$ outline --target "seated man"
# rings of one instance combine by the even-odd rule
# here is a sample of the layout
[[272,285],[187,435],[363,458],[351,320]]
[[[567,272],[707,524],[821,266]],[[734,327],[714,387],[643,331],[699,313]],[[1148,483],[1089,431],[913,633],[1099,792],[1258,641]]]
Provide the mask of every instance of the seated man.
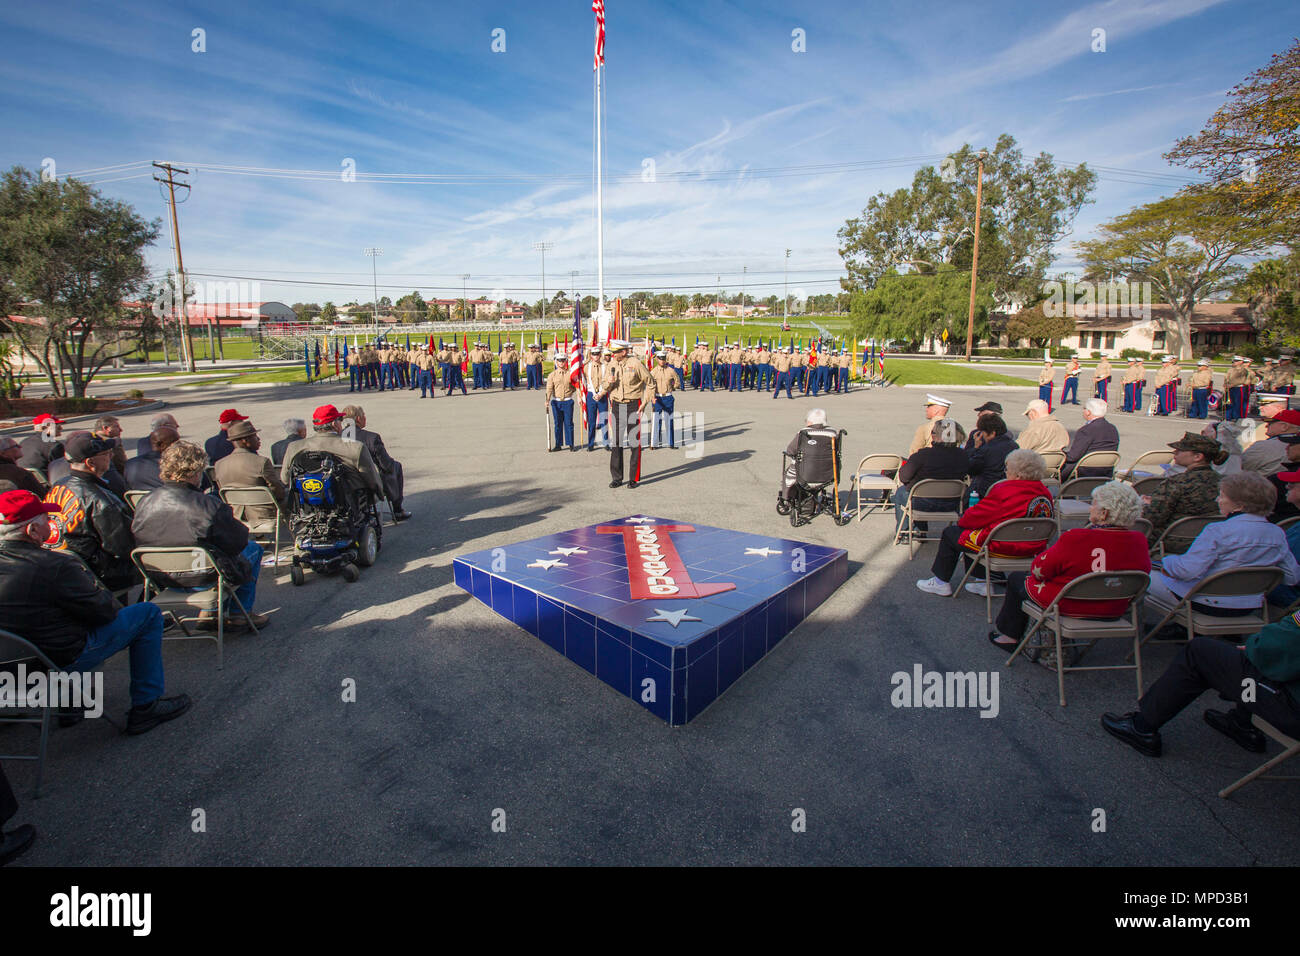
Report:
[[[918,589],[935,595],[952,596],[951,580],[960,556],[969,567],[973,556],[979,553],[989,532],[1003,522],[1026,517],[1052,518],[1055,513],[1051,493],[1042,481],[1047,477],[1046,462],[1037,452],[1017,449],[1007,456],[1005,463],[1006,479],[991,488],[989,494],[963,512],[958,522],[944,528],[932,569],[932,577],[916,581]],[[1007,557],[1026,557],[1042,551],[1048,542],[1044,540],[1029,542],[1008,542],[998,554]],[[986,596],[984,581],[966,584],[966,590],[981,596]]]
[[192,704],[188,696],[163,697],[164,675],[161,651],[163,620],[157,605],[145,602],[121,607],[110,592],[76,558],[41,547],[51,532],[49,516],[58,508],[20,490],[0,494],[0,619],[6,628],[27,639],[60,667],[70,671],[93,671],[118,652],[129,647],[131,708],[127,720],[127,733],[140,734],[187,711]]
[[283,421],[282,425],[286,437],[272,444],[270,458],[273,465],[279,467],[283,464],[284,454],[289,445],[295,441],[301,440],[307,437],[306,424],[305,420],[298,418],[288,418]]
[[1019,447],[1040,452],[1064,452],[1070,442],[1070,437],[1065,426],[1053,417],[1046,402],[1038,398],[1029,402],[1024,413],[1030,424],[1015,438]]
[[54,483],[44,499],[58,508],[50,522],[51,534],[47,546],[54,550],[75,552],[111,592],[123,590],[139,583],[139,574],[129,557],[135,543],[131,533],[131,513],[124,500],[111,492],[101,477],[110,467],[111,447],[87,431],[70,436],[66,448],[70,473]]
[[1078,462],[1087,454],[1097,451],[1119,451],[1119,434],[1114,425],[1105,419],[1108,408],[1106,401],[1094,398],[1086,402],[1083,414],[1086,423],[1077,430],[1066,451],[1066,458],[1061,470],[1062,482],[1072,477],[1113,477],[1113,468],[1088,467],[1078,474],[1074,474]]
[[1282,436],[1300,434],[1300,410],[1287,409],[1277,413],[1266,423],[1265,430],[1266,438],[1250,445],[1242,454],[1241,465],[1243,471],[1255,472],[1266,476],[1275,474],[1288,466],[1286,444],[1280,440]]
[[92,434],[99,438],[112,448],[111,467],[102,477],[111,490],[120,497],[124,495],[127,488],[125,477],[126,454],[121,439],[122,429],[119,421],[115,416],[105,415],[97,419]]
[[[1281,472],[1273,477],[1286,488],[1285,496],[1292,505],[1300,506],[1300,470]],[[1300,587],[1286,584],[1281,584],[1267,595],[1269,603],[1279,607],[1288,608],[1300,598]],[[1284,530],[1288,546],[1293,556],[1300,564],[1300,522],[1294,522]],[[1300,441],[1298,441],[1292,448],[1300,448]]]
[[[152,417],[150,421],[150,435],[161,427],[169,427],[176,430],[179,437],[179,425],[174,416],[168,413],[161,413]],[[150,436],[148,435],[137,440],[137,456],[141,456],[149,453],[151,449]]]
[[[952,419],[942,418],[933,421],[931,426],[930,445],[911,454],[903,464],[898,473],[899,488],[895,490],[893,498],[896,518],[896,528],[904,522],[904,509],[913,485],[922,479],[940,479],[961,480],[965,478],[969,465],[969,457],[966,450],[960,446],[961,426]],[[914,506],[929,510],[958,509],[958,499],[919,499]],[[923,522],[917,522],[917,531],[926,531]]]
[[345,419],[351,419],[354,423],[353,436],[366,447],[382,478],[386,496],[392,506],[394,519],[398,521],[405,520],[411,517],[411,513],[403,509],[404,487],[404,474],[402,464],[391,457],[385,448],[382,438],[375,432],[365,430],[367,419],[363,408],[359,406],[347,406],[341,411]]
[[[207,549],[224,576],[238,585],[234,593],[259,629],[270,623],[266,615],[252,613],[263,550],[257,542],[250,540],[247,528],[236,519],[230,507],[216,497],[202,493],[199,486],[207,460],[204,451],[192,443],[178,440],[161,455],[160,471],[164,484],[140,501],[131,529],[138,547],[192,547],[196,544]],[[183,572],[170,575],[167,583],[177,587],[200,587],[208,585],[209,572]],[[247,622],[237,609],[228,609],[225,628],[246,628]]]
[[789,501],[793,490],[797,482],[797,463],[794,457],[798,451],[800,443],[800,437],[804,432],[830,430],[826,423],[826,414],[824,409],[816,408],[810,410],[807,415],[804,427],[796,434],[787,447],[786,451],[787,455],[782,485],[778,495],[782,500]]
[[270,460],[258,454],[261,439],[250,421],[241,421],[232,425],[227,432],[235,450],[216,464],[214,471],[218,487],[225,488],[265,486],[271,490],[277,504],[232,506],[235,518],[243,522],[265,521],[275,519],[287,500],[287,491]]
[[165,450],[181,438],[179,433],[174,427],[163,425],[151,432],[148,440],[150,449],[147,453],[138,455],[127,462],[125,475],[128,490],[151,490],[162,486],[163,482],[159,470],[161,457]]
[[[1030,621],[1022,605],[1027,599],[1043,608],[1047,608],[1070,582],[1094,571],[1099,564],[1109,571],[1135,570],[1149,573],[1151,566],[1147,542],[1142,533],[1132,530],[1141,510],[1139,497],[1129,484],[1113,480],[1095,490],[1092,495],[1088,527],[1067,529],[1054,544],[1034,558],[1030,573],[1014,572],[1008,575],[1006,595],[995,622],[997,629],[988,635],[990,643],[1010,653],[1024,637]],[[1124,613],[1128,602],[1100,603],[1065,600],[1060,609],[1064,615],[1098,619],[1113,619]]]
[[[1148,756],[1161,757],[1163,747],[1160,729],[1207,690],[1215,690],[1223,699],[1235,702],[1230,711],[1205,710],[1204,721],[1250,752],[1264,753],[1268,738],[1250,720],[1255,713],[1289,736],[1300,737],[1300,614],[1288,616],[1248,637],[1242,647],[1211,637],[1196,636],[1184,646],[1163,674],[1140,699],[1137,710],[1121,715],[1104,713],[1100,722],[1107,732]],[[1242,692],[1248,684],[1254,688],[1253,695]]]
[[219,417],[220,431],[205,442],[204,449],[210,463],[214,465],[233,450],[233,445],[228,438],[227,431],[235,422],[247,420],[247,416],[242,415],[234,408],[223,410]]
[[0,491],[9,490],[26,490],[40,497],[45,494],[46,488],[32,472],[16,464],[22,453],[21,445],[9,436],[0,436]]
[[32,422],[34,434],[24,439],[21,444],[22,454],[17,463],[21,467],[38,472],[49,485],[48,468],[50,460],[61,458],[65,452],[61,438],[63,421],[49,414],[36,415]]
[[314,434],[309,438],[290,444],[286,450],[281,472],[281,480],[288,487],[292,488],[291,477],[294,457],[300,453],[312,451],[327,452],[336,456],[346,465],[358,472],[365,487],[377,498],[384,495],[382,479],[367,448],[361,442],[354,440],[345,440],[342,436],[344,417],[334,405],[318,406],[313,413]]
[[1188,431],[1182,439],[1168,444],[1174,451],[1173,464],[1184,470],[1169,475],[1151,495],[1143,496],[1143,516],[1153,524],[1150,539],[1153,544],[1171,523],[1181,518],[1218,513],[1217,495],[1221,476],[1211,466],[1226,462],[1228,454],[1216,441]]

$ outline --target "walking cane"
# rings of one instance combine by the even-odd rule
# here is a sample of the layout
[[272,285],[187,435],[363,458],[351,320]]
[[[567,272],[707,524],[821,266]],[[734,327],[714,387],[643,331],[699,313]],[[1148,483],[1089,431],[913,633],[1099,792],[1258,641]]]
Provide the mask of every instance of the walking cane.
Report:
[[551,438],[553,431],[551,420],[551,414],[550,403],[548,399],[546,406],[545,414],[546,418],[546,444],[548,452],[552,450],[551,445]]
[[838,491],[838,437],[834,437],[831,442],[834,485],[835,515],[837,519],[840,517],[840,507]]

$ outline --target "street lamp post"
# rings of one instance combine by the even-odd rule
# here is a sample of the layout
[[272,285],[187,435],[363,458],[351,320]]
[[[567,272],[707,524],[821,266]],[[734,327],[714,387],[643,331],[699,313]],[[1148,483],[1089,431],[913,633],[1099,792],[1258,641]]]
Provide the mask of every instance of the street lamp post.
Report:
[[461,274],[463,286],[462,311],[462,318],[465,322],[469,320],[469,314],[467,296],[467,281],[471,274]]
[[533,249],[541,252],[542,284],[542,320],[545,321],[545,309],[546,305],[545,286],[545,252],[554,247],[554,243],[550,242],[543,242],[539,241],[532,244]]
[[372,278],[374,294],[372,319],[372,323],[378,330],[378,311],[379,305],[377,291],[377,273],[376,258],[384,254],[381,248],[372,247],[364,250],[364,254],[372,258]]
[[783,311],[783,325],[788,325],[788,261],[792,251],[788,247],[785,251],[785,267],[784,288]]

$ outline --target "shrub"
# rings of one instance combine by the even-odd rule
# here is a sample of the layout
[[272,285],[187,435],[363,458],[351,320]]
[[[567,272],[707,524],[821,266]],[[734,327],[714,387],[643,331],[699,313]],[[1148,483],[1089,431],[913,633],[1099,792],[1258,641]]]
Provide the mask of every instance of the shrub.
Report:
[[139,389],[130,389],[125,394],[125,398],[136,399],[144,399],[144,393]]
[[1136,358],[1146,362],[1151,359],[1151,352],[1140,350],[1133,348],[1125,348],[1120,352],[1120,357],[1125,360],[1132,358]]

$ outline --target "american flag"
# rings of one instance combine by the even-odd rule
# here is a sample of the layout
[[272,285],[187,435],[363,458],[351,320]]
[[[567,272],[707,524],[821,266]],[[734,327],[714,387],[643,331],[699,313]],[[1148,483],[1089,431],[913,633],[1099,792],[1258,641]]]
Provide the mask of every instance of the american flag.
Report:
[[586,396],[588,388],[586,380],[584,356],[584,344],[581,326],[580,303],[575,301],[574,310],[574,335],[568,351],[568,364],[570,380],[577,394],[579,406],[582,411],[585,427],[585,418]]
[[605,24],[605,15],[604,0],[593,0],[592,9],[596,16],[596,32],[594,62],[593,70],[598,69],[604,62]]

